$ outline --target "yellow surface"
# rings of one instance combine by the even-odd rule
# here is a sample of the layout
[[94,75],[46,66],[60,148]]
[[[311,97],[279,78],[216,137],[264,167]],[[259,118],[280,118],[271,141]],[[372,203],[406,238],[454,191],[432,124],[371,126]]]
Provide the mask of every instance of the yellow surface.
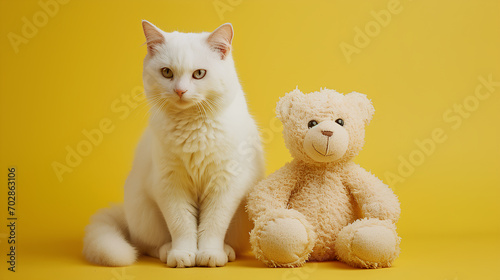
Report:
[[500,243],[497,236],[483,236],[481,237],[457,238],[453,237],[408,238],[402,244],[402,252],[400,257],[391,268],[373,270],[357,269],[339,262],[307,263],[303,268],[270,268],[250,257],[246,256],[221,268],[197,268],[175,269],[165,267],[159,260],[148,257],[141,257],[138,262],[132,266],[119,268],[101,267],[88,264],[80,255],[81,241],[77,240],[59,239],[57,245],[54,240],[46,241],[34,241],[24,242],[19,265],[19,270],[13,277],[11,273],[1,273],[8,277],[3,279],[59,279],[128,280],[151,279],[239,279],[243,280],[266,279],[286,280],[327,279],[384,279],[431,280],[498,279],[498,270],[500,254]]
[[[68,3],[50,6],[49,13],[36,1],[0,1],[0,176],[6,185],[8,166],[17,167],[16,235],[17,273],[7,272],[7,186],[0,187],[0,279],[152,279],[201,277],[205,279],[237,278],[294,279],[434,279],[495,279],[494,269],[500,265],[499,245],[500,235],[500,175],[500,83],[500,1],[415,1],[403,0],[351,1],[260,1],[240,0],[180,1],[59,1]],[[301,270],[267,269],[253,259],[243,259],[224,268],[175,270],[165,268],[156,260],[145,258],[125,270],[92,266],[84,262],[80,254],[83,229],[91,215],[98,209],[122,200],[122,187],[132,160],[133,150],[147,122],[147,106],[140,97],[142,60],[146,53],[140,19],[147,19],[167,31],[199,32],[212,30],[224,22],[231,22],[235,28],[234,53],[237,69],[251,109],[261,128],[265,145],[268,174],[291,159],[282,141],[279,124],[274,117],[274,107],[278,97],[298,86],[304,93],[326,87],[346,93],[356,91],[367,94],[373,101],[377,112],[367,131],[367,143],[356,161],[389,183],[402,202],[402,215],[398,227],[403,240],[401,255],[392,268],[380,270],[355,270],[339,263],[309,264]],[[68,150],[81,150],[85,155],[67,162]],[[72,172],[56,173],[53,167],[63,165]],[[497,83],[487,88],[481,80],[489,79]],[[94,135],[93,143],[88,141],[86,134]],[[96,137],[98,128],[103,137]],[[56,3],[49,0],[40,3]]]

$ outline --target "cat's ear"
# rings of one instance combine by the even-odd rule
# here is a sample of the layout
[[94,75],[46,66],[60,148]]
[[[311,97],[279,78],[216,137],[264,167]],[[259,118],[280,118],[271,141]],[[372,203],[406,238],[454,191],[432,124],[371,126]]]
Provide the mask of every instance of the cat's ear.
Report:
[[231,23],[225,23],[219,27],[209,35],[207,41],[210,47],[221,55],[221,59],[225,59],[231,50],[231,46],[234,32]]
[[165,42],[165,38],[163,35],[161,30],[154,25],[149,22],[143,19],[142,24],[143,28],[146,39],[147,49],[148,49],[148,53],[153,54],[155,53],[157,46]]

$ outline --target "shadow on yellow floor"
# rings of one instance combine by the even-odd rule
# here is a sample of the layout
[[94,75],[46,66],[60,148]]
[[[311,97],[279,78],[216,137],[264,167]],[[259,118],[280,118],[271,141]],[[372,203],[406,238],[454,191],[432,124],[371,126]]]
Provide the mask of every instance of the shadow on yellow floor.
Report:
[[251,256],[241,256],[235,261],[222,268],[197,268],[175,269],[165,267],[159,260],[147,256],[140,257],[137,263],[128,267],[115,268],[95,266],[86,262],[81,254],[81,240],[45,240],[41,241],[29,240],[19,246],[17,267],[15,273],[9,272],[5,264],[2,265],[1,279],[96,279],[113,280],[166,279],[199,279],[203,280],[220,279],[265,279],[288,280],[325,279],[416,279],[433,280],[498,279],[498,268],[500,264],[500,236],[470,236],[468,237],[421,237],[417,238],[407,237],[403,238],[401,255],[391,268],[372,270],[352,268],[339,262],[307,263],[303,268],[268,268]]

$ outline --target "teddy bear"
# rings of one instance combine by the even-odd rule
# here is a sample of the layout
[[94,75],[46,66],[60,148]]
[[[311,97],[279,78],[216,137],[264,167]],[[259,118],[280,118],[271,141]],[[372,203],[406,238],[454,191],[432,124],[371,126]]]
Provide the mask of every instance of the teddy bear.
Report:
[[375,110],[370,100],[363,94],[354,92],[344,95],[333,90],[325,89],[304,95],[298,88],[280,98],[275,112],[283,125],[283,133],[285,144],[294,159],[260,182],[248,195],[247,211],[255,226],[250,234],[250,241],[254,255],[260,260],[270,267],[300,267],[307,261],[321,261],[338,260],[354,267],[365,268],[376,268],[389,267],[399,254],[400,238],[396,231],[396,224],[400,214],[400,205],[397,197],[390,188],[374,175],[352,161],[364,145],[365,127],[371,120]]

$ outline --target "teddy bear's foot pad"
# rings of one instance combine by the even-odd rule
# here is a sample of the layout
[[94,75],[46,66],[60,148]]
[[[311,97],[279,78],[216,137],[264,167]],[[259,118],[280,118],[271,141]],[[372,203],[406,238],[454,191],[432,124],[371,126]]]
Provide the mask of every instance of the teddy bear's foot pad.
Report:
[[351,244],[353,253],[360,258],[367,261],[374,262],[389,260],[394,253],[397,245],[396,239],[391,230],[382,226],[375,226],[373,227],[366,227],[358,229],[355,234]]
[[399,247],[400,239],[397,235],[394,224],[389,221],[374,219],[364,219],[356,221],[342,229],[338,236],[336,243],[336,247],[339,259],[344,262],[356,267],[371,268],[387,267],[391,266],[392,262],[399,254]]
[[259,242],[262,250],[268,259],[271,259],[278,263],[284,264],[296,262],[298,260],[303,257],[303,255],[309,253],[306,252],[309,241],[309,236],[304,226],[299,220],[291,218],[279,218],[269,222],[264,228]]

